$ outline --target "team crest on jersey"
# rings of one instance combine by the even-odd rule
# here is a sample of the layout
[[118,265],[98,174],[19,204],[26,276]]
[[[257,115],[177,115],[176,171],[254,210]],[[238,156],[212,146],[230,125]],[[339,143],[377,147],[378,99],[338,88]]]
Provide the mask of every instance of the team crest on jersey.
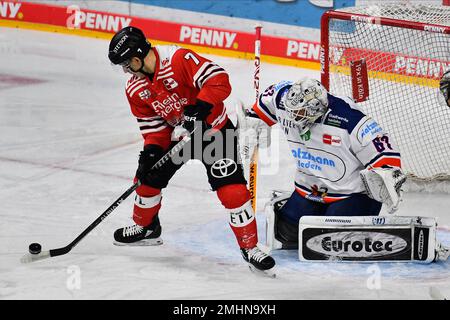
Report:
[[143,91],[139,93],[139,97],[143,100],[146,100],[150,98],[151,96],[151,94],[149,90],[147,89],[143,90]]
[[174,79],[170,78],[168,78],[163,80],[163,83],[167,90],[172,90],[176,88],[177,86],[178,88],[178,84]]
[[165,68],[169,63],[169,58],[165,58],[161,63],[162,67]]
[[311,185],[311,193],[308,194],[304,197],[307,199],[312,201],[321,203],[325,203],[325,202],[324,198],[327,196],[328,188],[323,187],[319,188],[317,185],[313,185],[312,187]]

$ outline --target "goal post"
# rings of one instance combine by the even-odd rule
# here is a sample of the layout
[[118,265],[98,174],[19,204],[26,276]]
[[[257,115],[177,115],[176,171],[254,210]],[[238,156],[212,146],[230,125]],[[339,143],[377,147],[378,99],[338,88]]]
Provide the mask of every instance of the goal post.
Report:
[[400,5],[391,4],[377,6],[357,7],[328,11],[322,16],[321,27],[321,79],[324,86],[333,94],[352,97],[366,114],[374,117],[396,141],[402,155],[403,168],[410,178],[417,181],[450,181],[450,109],[442,102],[439,89],[439,81],[445,71],[450,68],[450,6]]

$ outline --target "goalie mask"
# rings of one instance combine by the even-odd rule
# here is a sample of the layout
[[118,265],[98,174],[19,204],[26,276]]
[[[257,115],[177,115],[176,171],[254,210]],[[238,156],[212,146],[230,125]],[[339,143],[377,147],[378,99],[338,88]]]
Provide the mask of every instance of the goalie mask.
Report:
[[285,98],[285,106],[289,119],[295,123],[300,130],[300,134],[306,133],[318,118],[322,116],[327,111],[328,105],[327,91],[319,81],[311,79],[305,79],[294,83],[288,92]]

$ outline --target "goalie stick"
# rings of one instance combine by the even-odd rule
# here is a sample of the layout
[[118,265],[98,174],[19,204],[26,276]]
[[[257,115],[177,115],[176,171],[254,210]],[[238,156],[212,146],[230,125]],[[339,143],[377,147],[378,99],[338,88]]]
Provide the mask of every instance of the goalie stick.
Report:
[[[21,263],[29,263],[40,260],[52,257],[63,255],[68,253],[86,236],[99,224],[110,214],[131,194],[139,187],[140,183],[139,180],[129,188],[116,200],[93,222],[76,238],[69,244],[67,246],[59,248],[46,251],[42,251],[36,254],[29,253],[25,255],[21,258]],[[183,137],[183,139],[165,154],[158,162],[153,165],[152,170],[159,168],[170,159],[186,145],[191,139],[189,135]]]
[[[251,201],[252,207],[255,213],[257,212],[257,208],[256,204],[257,200],[256,194],[257,190],[257,182],[258,160],[258,155],[259,143],[258,141],[251,157],[250,163],[249,176],[249,189],[251,196]],[[256,97],[256,103],[258,103],[259,93],[259,89],[260,81],[259,83],[260,65],[261,41],[261,32],[262,26],[258,25],[254,27],[256,31],[255,36],[255,59],[254,66],[255,64],[254,79],[254,85]]]

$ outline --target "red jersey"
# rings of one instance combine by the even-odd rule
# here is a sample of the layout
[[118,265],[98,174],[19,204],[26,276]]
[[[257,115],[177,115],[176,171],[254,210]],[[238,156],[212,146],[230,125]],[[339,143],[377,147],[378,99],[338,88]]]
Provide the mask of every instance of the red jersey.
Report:
[[146,77],[142,79],[134,75],[128,80],[126,88],[126,94],[133,114],[137,119],[142,134],[145,140],[144,145],[157,144],[166,149],[171,142],[171,134],[175,126],[182,123],[184,106],[195,104],[197,99],[210,103],[214,107],[205,121],[215,129],[221,129],[228,119],[223,102],[231,92],[231,88],[228,75],[225,70],[216,64],[190,50],[172,45],[170,46],[156,46],[152,48],[156,56],[156,65],[152,80]]

